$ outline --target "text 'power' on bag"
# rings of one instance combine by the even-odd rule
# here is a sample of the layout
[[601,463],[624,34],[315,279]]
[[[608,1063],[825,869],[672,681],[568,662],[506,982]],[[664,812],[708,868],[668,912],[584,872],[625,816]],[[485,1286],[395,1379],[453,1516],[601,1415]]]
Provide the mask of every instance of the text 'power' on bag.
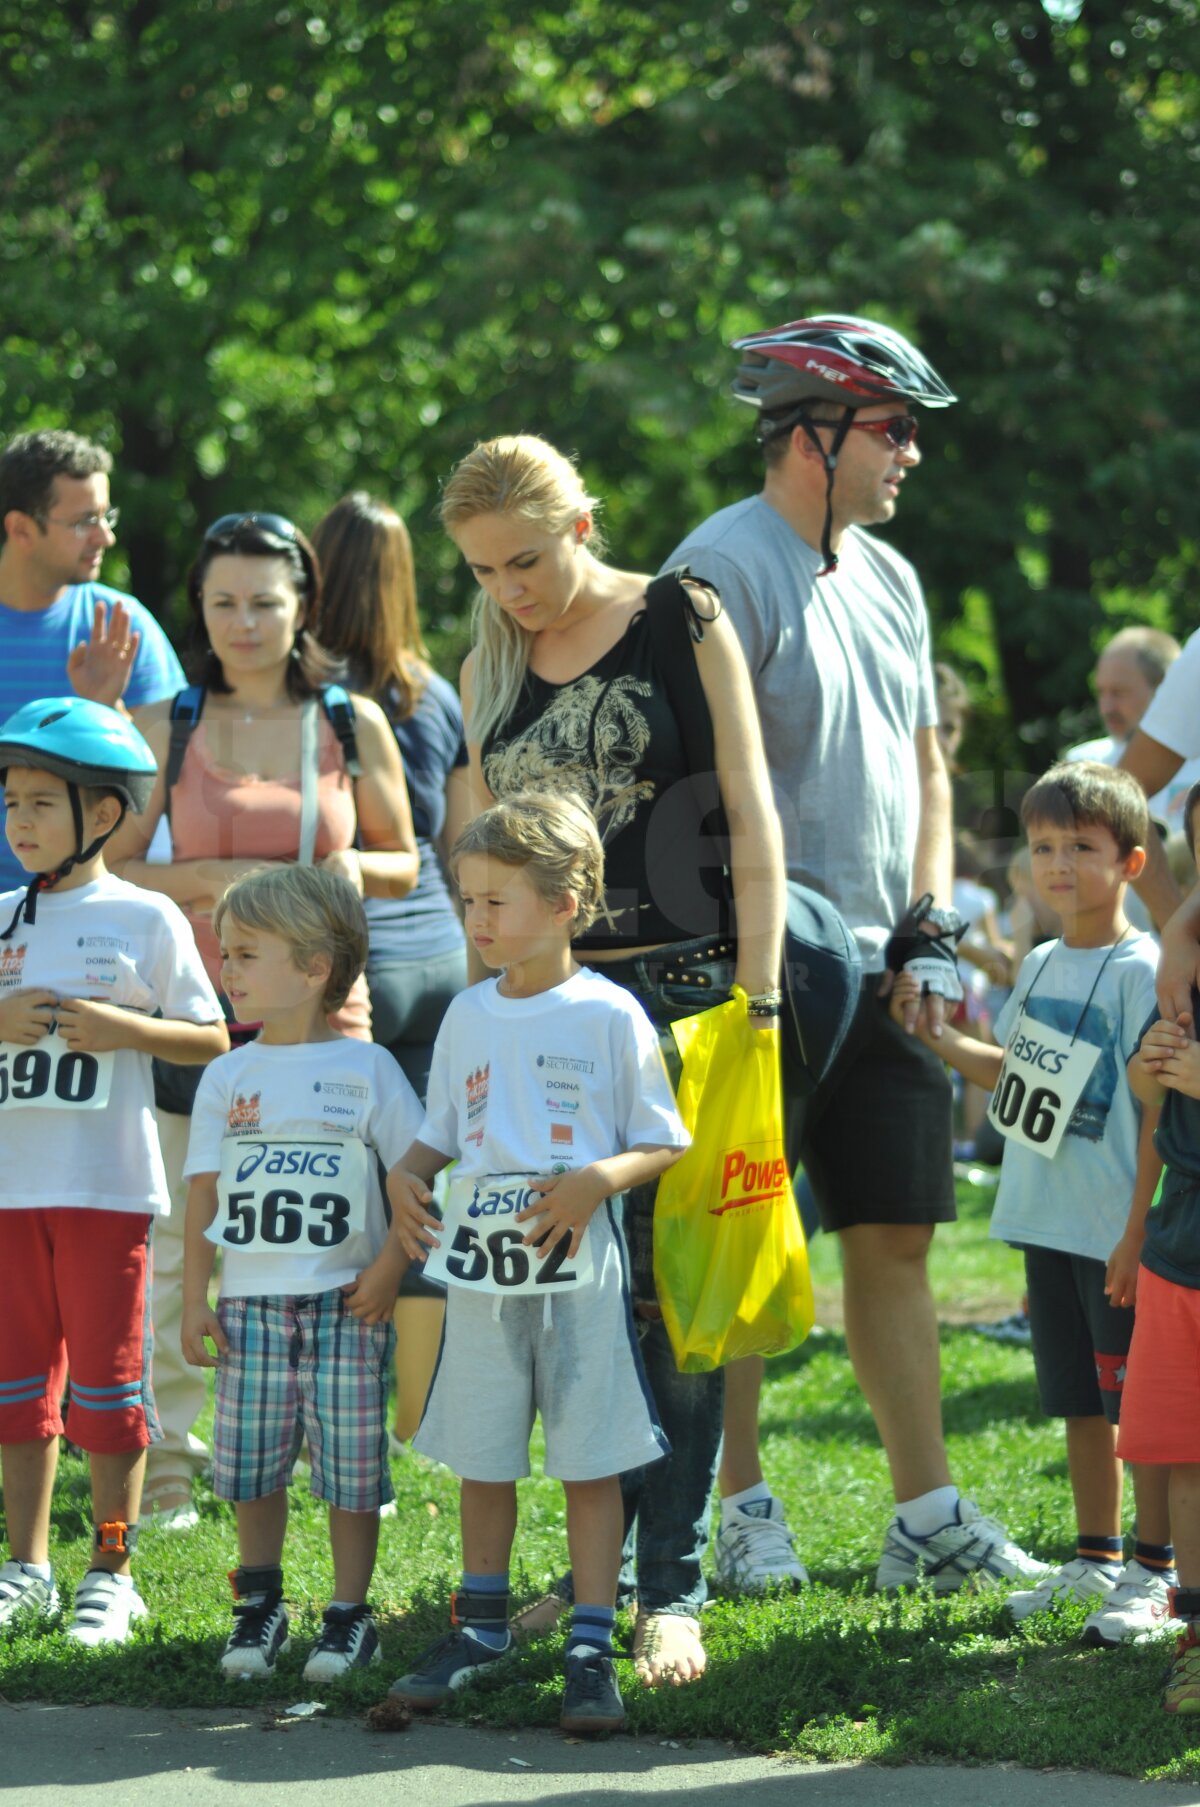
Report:
[[706,1371],[747,1356],[783,1353],[801,1343],[812,1327],[814,1311],[807,1253],[785,1155],[777,1025],[755,1026],[749,1017],[745,992],[735,986],[729,1002],[671,1025],[684,1065],[676,1102],[693,1144],[660,1181],[654,1207],[654,1269],[657,1293],[680,1372]]

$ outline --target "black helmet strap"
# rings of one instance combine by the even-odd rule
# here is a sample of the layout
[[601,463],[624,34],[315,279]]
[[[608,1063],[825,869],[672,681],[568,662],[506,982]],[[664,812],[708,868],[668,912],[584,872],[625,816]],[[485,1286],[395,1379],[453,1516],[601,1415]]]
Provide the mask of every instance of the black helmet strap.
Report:
[[838,557],[831,545],[833,518],[833,490],[839,454],[851,427],[856,409],[847,406],[835,428],[832,441],[827,452],[820,440],[816,425],[832,425],[833,423],[815,423],[807,413],[800,413],[792,422],[792,429],[799,425],[820,456],[826,473],[826,509],[821,541],[821,554],[824,562],[817,576],[831,575],[838,567]]
[[117,820],[110,829],[94,839],[87,847],[83,847],[84,831],[83,814],[79,786],[67,780],[67,788],[75,829],[77,851],[53,871],[36,875],[27,887],[25,894],[8,926],[0,935],[0,941],[7,941],[12,937],[22,919],[29,925],[35,924],[37,898],[44,891],[51,889],[77,866],[94,858],[120,826],[129,805],[121,798],[121,810]]

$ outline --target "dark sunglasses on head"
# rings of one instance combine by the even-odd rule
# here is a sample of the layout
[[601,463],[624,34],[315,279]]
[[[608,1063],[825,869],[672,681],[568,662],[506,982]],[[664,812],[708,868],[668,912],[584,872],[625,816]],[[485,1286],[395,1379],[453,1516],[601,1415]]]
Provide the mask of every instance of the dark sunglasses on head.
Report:
[[886,419],[871,421],[854,421],[850,423],[852,430],[861,430],[883,434],[896,449],[905,450],[915,442],[918,431],[918,420],[910,415],[898,415]]
[[205,541],[229,536],[241,528],[259,528],[284,540],[296,542],[298,530],[295,525],[282,515],[268,512],[234,513],[223,515],[207,529],[204,536]]

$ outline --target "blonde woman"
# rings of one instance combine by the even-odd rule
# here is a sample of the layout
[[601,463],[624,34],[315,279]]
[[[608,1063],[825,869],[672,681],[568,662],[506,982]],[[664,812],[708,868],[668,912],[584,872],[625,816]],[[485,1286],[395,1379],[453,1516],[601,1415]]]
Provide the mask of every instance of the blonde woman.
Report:
[[[476,807],[530,787],[578,791],[596,816],[605,848],[606,892],[599,918],[575,943],[576,957],[634,992],[655,1022],[668,1065],[679,1073],[669,1022],[725,1000],[735,980],[763,1013],[777,1009],[785,892],[781,843],[746,665],[716,593],[704,585],[667,585],[653,606],[684,611],[713,728],[720,799],[731,826],[731,897],[713,865],[702,814],[647,604],[648,576],[605,563],[596,524],[597,505],[572,462],[539,437],[515,436],[480,444],[455,468],[444,489],[440,518],[478,584],[473,646],[461,682]],[[652,1185],[629,1194],[625,1219],[645,1365],[673,1454],[622,1479],[628,1521],[636,1517],[637,1661],[644,1680],[687,1682],[705,1668],[698,1619],[707,1588],[700,1568],[721,1429],[723,1377],[678,1374],[653,1292]]]

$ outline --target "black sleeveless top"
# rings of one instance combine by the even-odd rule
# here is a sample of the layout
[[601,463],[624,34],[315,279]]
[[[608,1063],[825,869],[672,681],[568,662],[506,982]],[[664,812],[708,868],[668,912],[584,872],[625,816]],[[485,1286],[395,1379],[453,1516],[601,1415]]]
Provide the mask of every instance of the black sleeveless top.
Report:
[[586,672],[564,684],[552,684],[528,670],[514,712],[482,745],[482,766],[487,785],[498,800],[523,788],[576,791],[595,814],[606,857],[606,892],[602,914],[574,943],[581,950],[650,946],[728,933],[730,911],[724,885],[690,785],[683,737],[655,659],[645,610],[634,616],[621,640]]

